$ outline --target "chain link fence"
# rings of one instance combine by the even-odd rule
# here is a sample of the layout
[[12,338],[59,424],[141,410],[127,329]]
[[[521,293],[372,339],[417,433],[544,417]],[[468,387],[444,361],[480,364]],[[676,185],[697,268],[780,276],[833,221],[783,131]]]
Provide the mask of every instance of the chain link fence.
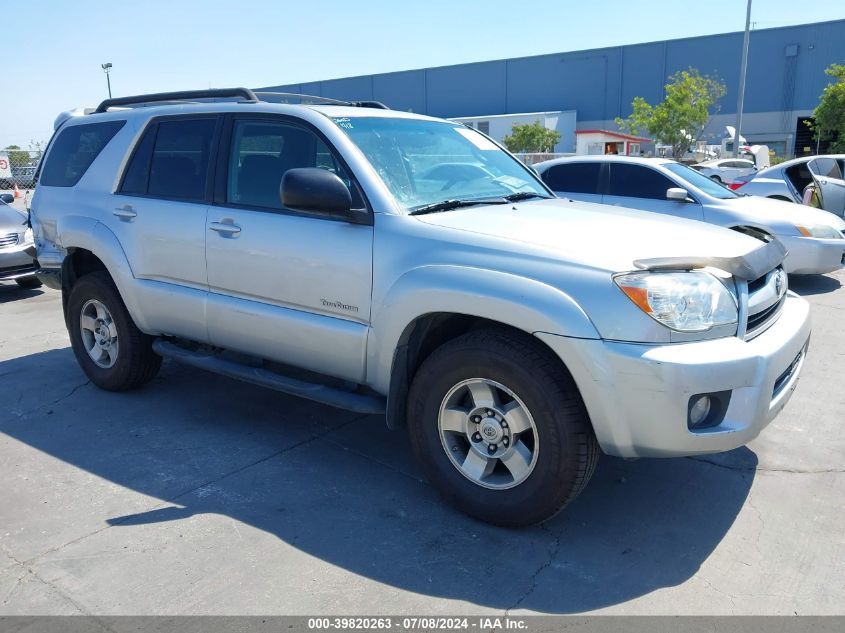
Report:
[[12,190],[16,187],[21,191],[33,189],[35,173],[43,152],[41,149],[20,149],[13,146],[0,150],[0,191],[7,191]]

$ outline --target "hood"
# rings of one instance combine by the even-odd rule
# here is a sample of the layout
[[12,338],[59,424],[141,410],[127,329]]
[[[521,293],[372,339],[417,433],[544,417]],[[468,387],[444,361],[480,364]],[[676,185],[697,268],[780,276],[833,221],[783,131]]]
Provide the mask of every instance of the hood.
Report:
[[805,205],[756,196],[742,196],[734,199],[719,200],[720,205],[734,212],[741,219],[756,220],[761,226],[768,227],[777,235],[797,235],[796,224],[807,226],[821,225],[832,227],[839,231],[845,230],[845,220],[832,213]]
[[611,272],[634,270],[636,260],[685,257],[704,258],[731,258],[745,255],[761,246],[760,241],[734,231],[700,222],[620,207],[556,199],[501,205],[469,207],[452,211],[419,216],[419,220],[428,224],[509,241],[512,250],[529,247],[535,253]]
[[24,231],[26,227],[25,225],[27,218],[24,213],[4,203],[0,202],[0,234],[16,233],[20,233]]

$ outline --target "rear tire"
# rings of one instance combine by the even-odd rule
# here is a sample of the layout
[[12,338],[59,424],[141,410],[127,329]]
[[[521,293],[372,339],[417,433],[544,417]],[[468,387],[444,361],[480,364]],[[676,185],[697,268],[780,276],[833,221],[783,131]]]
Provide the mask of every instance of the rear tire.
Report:
[[414,377],[408,400],[408,422],[412,447],[423,472],[435,488],[453,505],[475,518],[501,526],[518,527],[536,524],[551,518],[577,497],[592,475],[599,456],[598,445],[577,387],[558,359],[533,338],[502,330],[488,329],[471,332],[445,343],[426,359]]
[[73,350],[78,362],[85,373],[94,384],[109,391],[123,391],[137,388],[154,379],[163,359],[152,351],[153,338],[138,330],[127,310],[111,277],[105,271],[97,271],[84,276],[72,287],[68,301],[68,329]]
[[34,276],[19,278],[15,280],[17,284],[20,288],[27,289],[34,289],[42,286],[42,282],[38,278]]

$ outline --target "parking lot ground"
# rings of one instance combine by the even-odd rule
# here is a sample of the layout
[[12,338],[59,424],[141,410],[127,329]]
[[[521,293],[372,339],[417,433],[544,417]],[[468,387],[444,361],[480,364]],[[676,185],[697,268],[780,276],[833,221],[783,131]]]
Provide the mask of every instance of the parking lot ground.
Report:
[[498,613],[733,614],[845,614],[845,311],[845,273],[790,281],[813,305],[814,330],[809,357],[795,395],[779,418],[748,446],[726,454],[684,459],[627,461],[603,457],[591,484],[570,508],[540,527],[509,531],[481,524],[444,505],[414,467],[405,433],[387,431],[382,418],[347,413],[167,362],[151,385],[135,393],[107,393],[89,384],[75,362],[62,321],[60,293],[50,290],[21,291],[13,284],[0,285],[0,614],[494,614]]

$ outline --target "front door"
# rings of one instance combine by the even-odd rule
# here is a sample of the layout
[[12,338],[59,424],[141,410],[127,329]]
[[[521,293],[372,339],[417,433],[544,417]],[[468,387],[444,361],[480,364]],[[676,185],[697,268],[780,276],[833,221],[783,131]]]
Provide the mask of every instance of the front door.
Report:
[[290,168],[319,167],[333,171],[351,187],[355,206],[365,205],[354,180],[315,130],[300,121],[280,117],[235,116],[226,122],[217,173],[216,203],[208,213],[206,257],[210,292],[207,315],[209,335],[214,344],[356,382],[364,380],[366,338],[371,313],[373,225],[354,224],[341,219],[287,209],[281,204],[279,189],[282,176]]
[[690,219],[703,220],[702,205],[689,196],[688,201],[671,200],[667,199],[667,190],[671,188],[683,187],[649,166],[634,163],[608,162],[609,174],[606,192],[602,200],[604,204],[640,209]]

